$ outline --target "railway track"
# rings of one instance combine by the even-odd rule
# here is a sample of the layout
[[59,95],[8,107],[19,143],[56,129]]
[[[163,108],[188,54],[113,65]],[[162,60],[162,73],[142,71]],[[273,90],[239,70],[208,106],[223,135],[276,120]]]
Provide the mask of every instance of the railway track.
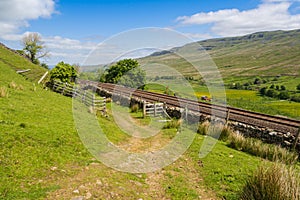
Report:
[[221,105],[212,104],[183,98],[156,93],[135,89],[125,87],[118,85],[107,83],[101,83],[90,81],[81,81],[81,84],[89,85],[101,90],[105,90],[115,95],[119,95],[138,98],[148,102],[161,102],[165,103],[169,106],[173,107],[186,108],[190,111],[195,112],[199,112],[208,115],[213,115],[224,119],[227,118],[231,121],[243,123],[245,124],[259,127],[272,129],[279,132],[285,133],[289,132],[294,135],[296,135],[300,126],[300,121],[295,119],[287,118],[279,116],[273,116],[265,114],[232,107]]

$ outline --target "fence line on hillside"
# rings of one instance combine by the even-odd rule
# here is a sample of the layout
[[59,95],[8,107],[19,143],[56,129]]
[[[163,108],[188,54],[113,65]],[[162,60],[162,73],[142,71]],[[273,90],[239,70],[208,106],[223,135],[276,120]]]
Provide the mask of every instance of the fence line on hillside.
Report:
[[52,86],[51,84],[51,89],[56,92],[66,96],[72,97],[78,100],[79,100],[87,106],[91,106],[94,109],[105,111],[106,109],[106,98],[97,96],[92,92],[88,90],[85,90],[79,87],[68,83],[64,83],[59,81],[53,81]]

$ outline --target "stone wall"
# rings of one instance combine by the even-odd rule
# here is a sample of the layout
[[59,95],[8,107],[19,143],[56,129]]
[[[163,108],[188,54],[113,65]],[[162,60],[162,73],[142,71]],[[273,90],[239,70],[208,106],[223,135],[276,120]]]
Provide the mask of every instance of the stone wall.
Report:
[[[277,132],[271,129],[263,127],[258,127],[236,122],[229,121],[227,124],[234,131],[241,134],[246,137],[250,137],[259,139],[266,143],[275,144],[279,145],[286,148],[290,148],[295,140],[295,135],[288,132],[286,133]],[[166,106],[166,111],[171,118],[187,118],[189,123],[198,123],[198,122],[202,123],[206,121],[211,121],[211,116],[193,112],[187,112],[183,109],[179,108]],[[99,90],[95,91],[102,96],[109,98],[113,98],[111,99],[121,105],[128,106],[138,104],[142,109],[143,105],[142,99],[138,98],[133,98],[129,99],[128,97],[124,97],[120,95],[113,95],[109,91],[103,90]],[[222,119],[214,118],[214,122],[222,123],[224,124],[226,120]],[[299,139],[296,145],[296,149],[300,154],[300,141]]]

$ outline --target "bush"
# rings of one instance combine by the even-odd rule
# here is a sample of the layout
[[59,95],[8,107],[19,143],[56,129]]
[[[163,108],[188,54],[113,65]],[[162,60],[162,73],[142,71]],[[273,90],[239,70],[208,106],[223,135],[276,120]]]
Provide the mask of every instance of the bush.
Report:
[[245,200],[254,200],[258,199],[263,200],[270,200],[268,199],[277,200],[283,200],[287,199],[294,200],[300,200],[300,176],[293,167],[288,167],[283,164],[275,162],[270,167],[265,163],[256,171],[252,177],[247,180],[246,184],[241,192],[240,199]]

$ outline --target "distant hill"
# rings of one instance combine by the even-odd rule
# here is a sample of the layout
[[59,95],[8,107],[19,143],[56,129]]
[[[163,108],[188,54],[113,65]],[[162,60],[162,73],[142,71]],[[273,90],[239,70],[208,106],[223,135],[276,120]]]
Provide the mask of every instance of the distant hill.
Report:
[[[300,76],[300,30],[293,30],[291,31],[283,31],[261,32],[251,34],[239,37],[231,37],[205,40],[179,47],[174,48],[168,51],[156,52],[146,57],[139,59],[140,64],[160,64],[173,67],[186,76],[195,76],[197,75],[196,71],[192,69],[190,64],[184,59],[177,55],[177,52],[182,51],[183,49],[187,50],[192,46],[198,44],[202,46],[201,51],[205,50],[210,56],[216,64],[224,78],[240,76],[275,76],[279,75],[292,76]],[[198,52],[191,52],[191,54],[195,54],[196,57]]]
[[30,69],[30,71],[21,74],[25,76],[25,78],[30,80],[31,81],[37,82],[43,75],[47,70],[46,69],[32,63],[27,59],[13,50],[8,48],[4,44],[0,43],[0,67],[8,66],[14,70],[16,71]]

